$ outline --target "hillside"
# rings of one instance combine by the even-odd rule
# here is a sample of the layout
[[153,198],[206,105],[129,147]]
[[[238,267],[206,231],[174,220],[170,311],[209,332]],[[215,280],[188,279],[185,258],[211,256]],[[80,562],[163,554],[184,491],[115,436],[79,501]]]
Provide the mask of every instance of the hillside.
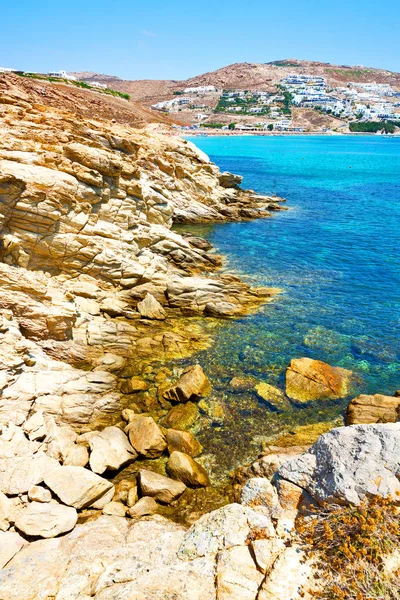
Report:
[[364,82],[376,81],[378,83],[387,83],[396,87],[400,87],[400,74],[386,70],[359,66],[334,65],[329,63],[290,59],[261,64],[255,63],[237,63],[181,81],[177,80],[123,80],[112,76],[93,73],[74,73],[79,78],[86,81],[97,81],[108,84],[112,81],[113,88],[131,94],[133,100],[149,104],[163,100],[172,95],[174,91],[179,91],[187,87],[209,85],[222,89],[236,88],[241,89],[257,89],[269,91],[284,77],[295,70],[301,71],[313,75],[321,75],[326,77],[328,83],[333,85],[351,81]]
[[82,89],[62,83],[54,83],[44,80],[39,80],[7,74],[0,74],[0,93],[16,96],[26,101],[37,103],[58,109],[71,110],[78,116],[85,119],[96,118],[115,121],[122,124],[126,124],[136,127],[143,127],[151,123],[168,126],[180,121],[162,113],[149,110],[140,104],[109,95],[103,94],[93,90]]

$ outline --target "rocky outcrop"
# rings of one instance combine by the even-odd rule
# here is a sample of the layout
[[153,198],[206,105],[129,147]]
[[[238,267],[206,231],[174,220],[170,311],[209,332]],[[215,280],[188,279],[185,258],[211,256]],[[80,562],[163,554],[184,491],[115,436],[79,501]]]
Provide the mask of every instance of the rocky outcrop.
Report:
[[372,395],[361,395],[351,400],[347,408],[346,415],[346,420],[349,425],[357,424],[376,423],[394,423],[400,420],[400,397],[394,396],[387,396],[379,394]]
[[282,465],[277,472],[277,479],[288,481],[307,493],[318,503],[329,502],[359,504],[365,497],[377,495],[396,498],[400,492],[400,424],[373,424],[336,428],[321,436],[308,452]]
[[332,399],[336,399],[346,397],[350,392],[350,386],[352,374],[350,371],[339,367],[332,367],[324,362],[307,358],[303,358],[292,360],[286,372],[286,394],[292,399],[298,402],[306,402],[315,400]]

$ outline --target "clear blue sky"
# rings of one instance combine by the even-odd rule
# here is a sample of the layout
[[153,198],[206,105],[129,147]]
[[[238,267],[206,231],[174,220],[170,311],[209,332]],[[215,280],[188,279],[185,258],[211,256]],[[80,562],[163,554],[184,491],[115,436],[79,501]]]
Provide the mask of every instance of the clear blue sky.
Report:
[[321,0],[229,0],[141,0],[61,0],[54,2],[39,0],[0,0],[0,66],[44,72],[55,69],[71,71],[93,71],[115,75],[128,79],[158,78],[177,79],[186,78],[236,62],[263,62],[292,57],[343,64],[360,64],[400,71],[400,9],[398,0],[334,0],[328,3]]

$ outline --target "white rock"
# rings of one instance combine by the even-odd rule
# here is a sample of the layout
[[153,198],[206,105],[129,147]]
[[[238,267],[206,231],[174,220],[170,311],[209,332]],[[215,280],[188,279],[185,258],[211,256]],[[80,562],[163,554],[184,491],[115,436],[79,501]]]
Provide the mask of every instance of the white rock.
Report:
[[87,507],[99,500],[107,493],[114,489],[113,484],[88,470],[82,467],[66,466],[56,468],[44,478],[45,483],[64,504],[80,509]]
[[29,500],[44,503],[50,502],[52,498],[51,492],[48,490],[40,486],[35,485],[31,487],[28,492],[28,496]]
[[271,573],[267,576],[260,589],[257,600],[296,600],[302,599],[303,588],[307,586],[307,582],[311,574],[312,570],[311,562],[307,560],[303,551],[295,546],[287,548],[277,560]]
[[43,413],[40,409],[25,422],[22,427],[25,432],[31,441],[42,439],[46,436],[47,432],[46,424],[44,420]]
[[95,473],[102,474],[108,469],[117,470],[133,462],[137,457],[137,453],[130,444],[126,434],[117,427],[113,426],[107,428],[93,436],[89,440],[89,444],[91,449],[90,462],[90,467]]
[[164,308],[162,306],[151,293],[147,293],[144,299],[138,303],[137,307],[139,312],[142,317],[155,320],[165,320],[166,316]]
[[225,548],[245,545],[252,531],[256,530],[263,533],[264,537],[275,537],[275,530],[269,517],[250,508],[237,504],[231,504],[204,515],[187,531],[179,555],[187,560],[216,553]]
[[149,496],[164,503],[168,504],[182,495],[186,488],[185,484],[149,470],[141,469],[139,472],[139,483],[142,496]]
[[[17,532],[0,532],[0,569],[3,569],[7,564],[27,543]],[[0,591],[1,594],[1,588]]]
[[108,515],[112,515],[116,516],[123,517],[125,516],[127,509],[125,505],[120,502],[112,502],[114,501],[107,503],[103,508],[103,513]]
[[55,459],[51,458],[40,452],[34,455],[11,458],[0,458],[0,490],[9,495],[14,495],[26,493],[34,485],[41,483],[47,474],[60,465]]
[[74,508],[56,503],[46,503],[32,502],[23,510],[18,515],[15,522],[15,527],[26,535],[45,538],[50,538],[69,531],[75,527],[78,517],[77,512]]
[[248,546],[236,546],[223,550],[218,554],[217,561],[217,573],[216,577],[217,595],[218,600],[254,600],[257,596],[258,589],[263,579],[263,574],[258,571],[255,563],[252,557]]
[[0,530],[5,531],[9,528],[11,520],[12,508],[12,502],[8,499],[6,495],[0,492]]

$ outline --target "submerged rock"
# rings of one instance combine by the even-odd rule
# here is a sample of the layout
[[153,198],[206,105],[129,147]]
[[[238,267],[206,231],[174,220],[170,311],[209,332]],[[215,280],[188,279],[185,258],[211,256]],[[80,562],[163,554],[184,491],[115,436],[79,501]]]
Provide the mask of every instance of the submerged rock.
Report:
[[374,395],[361,395],[351,400],[347,408],[346,415],[347,425],[357,424],[380,423],[394,423],[400,420],[400,397],[376,394]]
[[186,402],[190,400],[196,400],[208,394],[210,390],[210,386],[209,381],[200,365],[195,365],[188,368],[175,384],[163,393],[163,397],[167,400],[177,402]]
[[268,402],[275,410],[279,411],[286,410],[291,408],[291,404],[280,389],[269,384],[264,382],[259,382],[255,387],[256,392],[259,397]]
[[191,432],[174,429],[168,429],[166,433],[166,438],[168,446],[168,451],[170,454],[175,451],[183,452],[188,455],[194,457],[198,456],[202,451],[202,447],[200,443],[195,438]]
[[345,398],[350,392],[350,386],[352,375],[352,371],[338,367],[333,367],[324,362],[307,358],[301,358],[292,360],[286,372],[286,394],[292,399],[299,402],[306,402],[316,400]]
[[162,424],[166,427],[179,429],[184,430],[192,427],[199,415],[199,410],[196,404],[192,402],[188,402],[184,404],[180,404],[171,408],[165,418],[163,419]]

